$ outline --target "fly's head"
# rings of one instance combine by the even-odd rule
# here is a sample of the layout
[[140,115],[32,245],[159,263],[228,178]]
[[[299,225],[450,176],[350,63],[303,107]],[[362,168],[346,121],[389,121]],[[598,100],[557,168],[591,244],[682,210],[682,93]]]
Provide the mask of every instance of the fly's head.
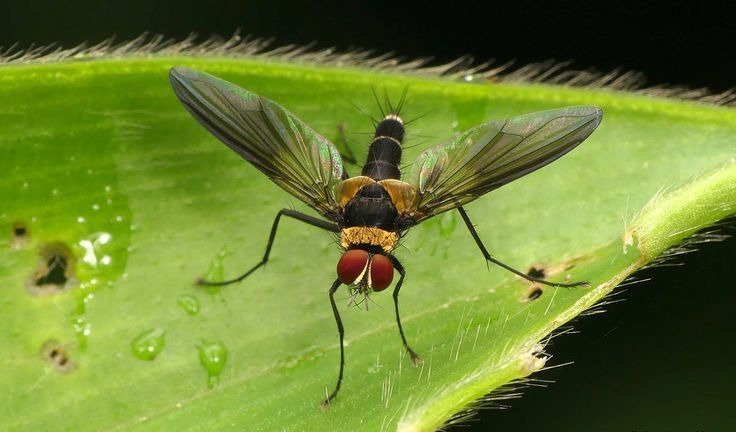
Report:
[[361,248],[347,249],[340,259],[337,266],[337,273],[341,282],[349,286],[352,293],[356,296],[362,294],[367,298],[370,292],[379,292],[384,290],[392,283],[394,267],[390,259],[385,255],[381,253],[375,253]]

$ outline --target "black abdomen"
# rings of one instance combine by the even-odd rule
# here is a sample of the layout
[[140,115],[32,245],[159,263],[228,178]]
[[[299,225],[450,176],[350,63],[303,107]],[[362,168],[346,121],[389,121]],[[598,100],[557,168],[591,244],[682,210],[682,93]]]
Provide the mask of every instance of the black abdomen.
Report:
[[362,171],[362,175],[370,177],[377,181],[388,179],[400,179],[400,171],[399,166],[401,158],[401,146],[404,136],[404,127],[403,122],[397,114],[389,114],[377,125],[375,135],[368,152],[367,160]]

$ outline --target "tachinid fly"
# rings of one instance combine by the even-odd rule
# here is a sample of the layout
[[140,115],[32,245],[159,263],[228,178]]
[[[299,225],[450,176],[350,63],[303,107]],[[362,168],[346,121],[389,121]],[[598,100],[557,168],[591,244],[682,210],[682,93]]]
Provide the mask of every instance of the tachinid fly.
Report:
[[550,282],[528,275],[497,260],[487,250],[462,206],[484,194],[548,164],[576,147],[594,131],[602,119],[602,110],[592,106],[576,106],[535,113],[481,124],[421,153],[403,178],[399,168],[405,130],[399,109],[391,109],[377,125],[361,175],[350,177],[335,146],[280,105],[218,78],[187,68],[177,67],[170,70],[170,81],[176,94],[186,109],[207,129],[229,147],[265,174],[275,183],[319,212],[323,219],[282,208],[274,220],[263,259],[239,277],[222,282],[197,281],[203,285],[225,285],[242,280],[267,262],[281,216],[288,216],[319,228],[339,234],[341,245],[345,251],[337,264],[337,277],[328,292],[340,339],[340,367],[336,386],[322,403],[327,407],[340,390],[344,365],[344,328],[333,296],[341,284],[347,284],[355,296],[384,290],[392,284],[395,269],[399,276],[393,291],[396,319],[402,341],[414,365],[422,361],[406,341],[399,314],[398,296],[407,272],[393,253],[398,242],[409,228],[442,212],[457,209],[485,259],[531,281],[553,286],[570,287],[588,284],[583,282],[565,284]]

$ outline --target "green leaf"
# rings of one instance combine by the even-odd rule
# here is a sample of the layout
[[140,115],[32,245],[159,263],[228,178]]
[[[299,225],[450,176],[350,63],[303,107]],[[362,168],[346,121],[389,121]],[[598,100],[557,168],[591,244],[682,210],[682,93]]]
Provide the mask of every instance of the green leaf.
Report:
[[[489,83],[477,84],[345,67],[322,67],[254,58],[134,57],[83,62],[33,63],[0,68],[0,330],[1,430],[433,430],[488,392],[537,371],[545,365],[544,342],[553,331],[600,300],[624,279],[699,229],[736,213],[735,111],[731,108],[596,89],[578,89],[537,84]],[[179,105],[168,84],[167,70],[177,64],[205,70],[278,102],[336,143],[345,127],[357,154],[363,155],[373,124],[361,110],[378,115],[370,86],[396,97],[408,85],[405,115],[410,118],[405,164],[429,145],[486,120],[570,105],[591,104],[604,108],[604,122],[588,141],[555,163],[470,204],[467,209],[481,237],[498,258],[520,269],[543,268],[552,279],[591,280],[592,288],[558,289],[532,286],[498,267],[488,267],[455,211],[414,227],[397,254],[409,272],[400,299],[408,341],[425,359],[420,367],[412,368],[401,347],[390,293],[373,294],[369,312],[345,307],[347,291],[338,294],[346,332],[346,373],[341,392],[328,411],[319,410],[319,402],[335,384],[339,358],[337,331],[326,295],[340,251],[329,234],[283,219],[269,265],[238,285],[208,292],[191,284],[197,276],[224,277],[237,275],[261,259],[274,215],[284,206],[309,211],[207,133]],[[48,282],[66,279],[68,288],[57,292]]]

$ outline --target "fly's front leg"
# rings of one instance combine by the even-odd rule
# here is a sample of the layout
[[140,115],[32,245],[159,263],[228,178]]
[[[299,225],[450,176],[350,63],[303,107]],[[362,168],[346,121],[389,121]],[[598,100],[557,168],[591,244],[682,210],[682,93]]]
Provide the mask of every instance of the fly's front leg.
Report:
[[393,291],[393,297],[395,308],[396,319],[402,341],[411,359],[412,365],[415,367],[422,362],[421,358],[408,344],[406,340],[400,318],[398,299],[399,293],[405,277],[405,269],[394,255],[388,255],[394,267],[400,273],[400,278]]
[[587,281],[571,283],[558,283],[546,281],[546,280],[530,276],[492,257],[482,242],[477,233],[465,210],[461,207],[457,208],[476,243],[487,261],[491,262],[527,280],[546,285],[556,287],[569,287],[588,286],[591,284]]
[[215,286],[222,286],[241,281],[247,277],[257,269],[267,263],[281,216],[285,215],[306,223],[313,226],[333,232],[340,232],[337,224],[327,221],[289,209],[281,209],[277,215],[273,223],[265,253],[261,261],[253,267],[238,277],[228,280],[220,282],[207,281],[198,277],[196,281],[196,285]]
[[337,384],[334,390],[323,400],[321,405],[324,409],[329,408],[331,402],[336,396],[340,388],[343,377],[344,361],[344,329],[334,298],[334,294],[339,286],[341,285],[341,281],[338,278],[333,284],[329,292],[329,298],[338,330],[340,343],[340,364]]

